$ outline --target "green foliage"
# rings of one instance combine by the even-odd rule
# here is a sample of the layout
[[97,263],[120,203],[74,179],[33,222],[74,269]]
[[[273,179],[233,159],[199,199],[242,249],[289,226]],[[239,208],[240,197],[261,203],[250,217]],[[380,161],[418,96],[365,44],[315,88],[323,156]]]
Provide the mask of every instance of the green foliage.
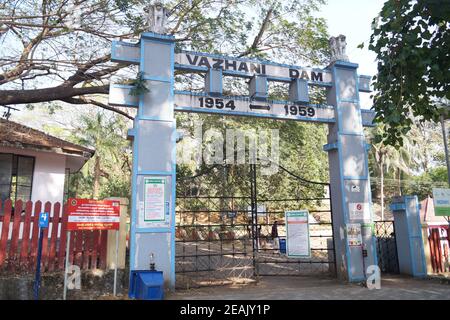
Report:
[[142,72],[138,72],[136,79],[130,83],[133,87],[130,91],[130,95],[134,96],[138,96],[147,92],[149,92],[149,90],[146,85],[146,81],[144,79],[144,73]]
[[410,182],[404,186],[405,194],[411,194],[418,195],[420,201],[421,200],[432,194],[432,188],[439,187],[444,188],[448,188],[447,181],[447,168],[443,166],[439,166],[431,169],[418,176],[409,177]]
[[[102,199],[110,197],[117,197],[130,198],[131,192],[131,186],[130,179],[122,172],[115,172],[108,177],[101,185],[99,198]],[[130,170],[126,169],[126,174],[130,174]]]
[[435,99],[450,99],[450,63],[449,54],[450,32],[450,5],[449,1],[421,0],[414,1],[406,0],[387,0],[384,5],[379,15],[373,22],[374,27],[370,42],[369,49],[377,53],[378,67],[378,74],[373,77],[375,93],[374,98],[374,109],[376,113],[376,122],[382,123],[386,125],[385,131],[379,136],[378,140],[396,146],[401,146],[404,135],[409,131],[413,121],[410,116],[419,117],[421,121],[438,120],[439,112]]
[[[71,177],[69,188],[71,196],[86,198],[127,197],[130,195],[131,154],[129,143],[125,138],[127,127],[126,123],[122,117],[105,112],[90,112],[92,113],[81,114],[75,121],[75,128],[68,140],[96,150],[95,154],[85,165],[82,170]],[[98,181],[98,186],[96,186],[96,178]],[[98,165],[96,169],[96,161],[98,161]]]

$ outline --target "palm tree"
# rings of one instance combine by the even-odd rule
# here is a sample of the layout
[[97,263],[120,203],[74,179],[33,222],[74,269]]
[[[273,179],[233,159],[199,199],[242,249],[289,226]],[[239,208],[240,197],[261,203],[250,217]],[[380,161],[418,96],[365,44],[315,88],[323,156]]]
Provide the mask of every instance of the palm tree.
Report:
[[[398,195],[402,195],[401,183],[402,173],[411,174],[411,167],[415,162],[415,158],[416,150],[408,137],[404,137],[403,146],[398,149],[390,145],[386,145],[382,142],[378,143],[373,143],[371,151],[375,160],[375,166],[380,178],[380,194],[381,216],[381,220],[384,220],[385,195],[384,184],[385,173],[389,172],[390,168],[394,170],[394,177],[397,173],[398,183]],[[382,133],[384,129],[382,125],[379,125],[369,132],[369,139],[373,141],[375,136]]]
[[75,139],[77,143],[90,147],[95,149],[95,153],[89,164],[88,169],[91,173],[93,177],[92,195],[93,199],[98,199],[100,191],[100,185],[102,177],[108,178],[111,171],[106,169],[106,165],[109,169],[112,167],[120,167],[121,159],[124,154],[124,149],[128,143],[123,135],[125,125],[122,119],[114,115],[108,118],[104,111],[100,111],[92,114],[82,114],[77,120],[78,124],[75,131]]

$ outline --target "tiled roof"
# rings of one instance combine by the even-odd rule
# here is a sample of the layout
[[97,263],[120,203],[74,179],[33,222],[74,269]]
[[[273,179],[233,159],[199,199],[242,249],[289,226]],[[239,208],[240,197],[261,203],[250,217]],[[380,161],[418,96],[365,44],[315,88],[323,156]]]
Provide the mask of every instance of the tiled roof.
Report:
[[90,158],[96,151],[67,141],[66,141],[47,134],[43,132],[23,125],[15,122],[3,119],[0,119],[0,145],[11,147],[15,147],[28,149],[28,148],[48,151],[61,152],[66,154],[79,155]]

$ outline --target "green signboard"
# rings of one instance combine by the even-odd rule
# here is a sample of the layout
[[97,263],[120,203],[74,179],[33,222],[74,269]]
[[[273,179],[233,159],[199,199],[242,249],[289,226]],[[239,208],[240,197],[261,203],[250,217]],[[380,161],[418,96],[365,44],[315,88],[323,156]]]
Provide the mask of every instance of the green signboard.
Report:
[[435,215],[438,216],[450,216],[450,189],[438,188],[433,188],[433,196]]

